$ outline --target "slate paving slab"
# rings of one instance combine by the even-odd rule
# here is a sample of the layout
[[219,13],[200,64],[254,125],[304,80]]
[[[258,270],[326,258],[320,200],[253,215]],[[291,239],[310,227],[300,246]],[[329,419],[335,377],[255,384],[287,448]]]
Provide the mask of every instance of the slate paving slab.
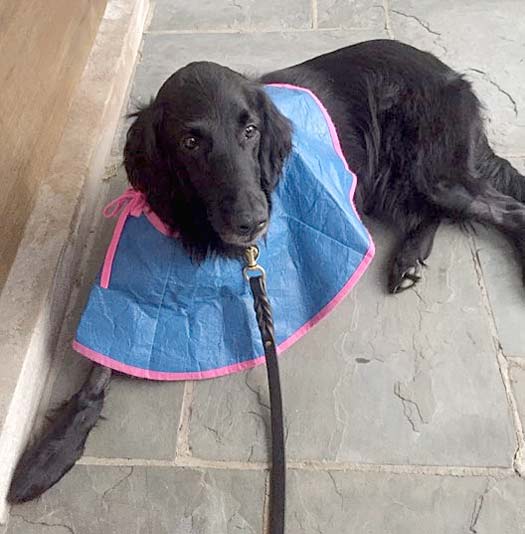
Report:
[[385,31],[379,32],[364,30],[356,30],[351,32],[341,31],[299,32],[242,33],[226,34],[221,33],[187,34],[149,34],[145,36],[141,62],[138,64],[132,93],[132,100],[140,102],[148,102],[151,97],[155,95],[166,78],[179,68],[193,61],[207,60],[217,62],[248,75],[256,75],[304,61],[316,55],[334,50],[343,46],[369,39],[388,36]]
[[288,0],[284,2],[277,0],[268,0],[264,2],[257,2],[253,0],[201,0],[192,3],[182,0],[157,0],[154,15],[148,31],[215,31],[219,30],[256,31],[268,29],[306,29],[312,27],[312,8],[310,0]]
[[384,7],[381,2],[373,0],[317,0],[318,17],[318,28],[371,29],[380,33],[384,28],[385,24]]
[[240,532],[251,534],[262,533],[262,512],[264,500],[265,474],[261,471],[240,471],[181,469],[157,467],[133,467],[77,466],[57,485],[36,502],[11,508],[11,518],[5,534],[120,534],[124,533],[149,534],[236,534]]
[[[67,475],[61,487],[52,490],[38,502],[13,508],[6,534],[74,533],[85,534],[132,532],[139,534],[199,534],[262,533],[262,513],[265,475],[263,471],[177,469],[157,467],[119,467],[79,466]],[[289,492],[287,516],[287,534],[338,534],[342,532],[364,532],[376,534],[419,534],[423,531],[430,534],[455,534],[475,532],[479,534],[520,534],[525,520],[525,483],[518,478],[498,479],[479,477],[422,476],[384,473],[336,471],[291,471],[289,478]]]
[[288,534],[337,534],[341,533],[408,534],[472,534],[517,534],[523,531],[525,516],[523,505],[525,501],[525,483],[519,479],[496,481],[484,478],[422,477],[379,473],[309,472],[293,472],[289,482],[290,494],[288,516]]

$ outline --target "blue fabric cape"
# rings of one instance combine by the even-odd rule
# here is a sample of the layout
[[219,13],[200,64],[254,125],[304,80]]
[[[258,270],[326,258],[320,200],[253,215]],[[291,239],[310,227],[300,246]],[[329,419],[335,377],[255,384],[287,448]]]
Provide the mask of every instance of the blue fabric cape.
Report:
[[[117,224],[119,228],[114,250],[93,286],[77,332],[73,347],[80,353],[104,365],[139,377],[162,380],[176,380],[210,378],[249,368],[264,362],[264,353],[255,319],[250,289],[242,275],[242,262],[235,260],[209,259],[200,264],[192,263],[178,240],[166,234],[159,220],[148,209],[143,199],[128,192],[117,207],[128,202],[128,208]],[[374,251],[373,242],[351,203],[357,178],[348,169],[331,119],[319,100],[307,89],[280,85],[265,87],[277,108],[293,122],[293,149],[273,198],[273,213],[266,242],[259,243],[260,253],[259,264],[266,268],[268,293],[273,306],[276,337],[279,352],[289,347],[332,309],[347,294],[371,261]],[[101,286],[101,277],[110,265],[110,278]]]

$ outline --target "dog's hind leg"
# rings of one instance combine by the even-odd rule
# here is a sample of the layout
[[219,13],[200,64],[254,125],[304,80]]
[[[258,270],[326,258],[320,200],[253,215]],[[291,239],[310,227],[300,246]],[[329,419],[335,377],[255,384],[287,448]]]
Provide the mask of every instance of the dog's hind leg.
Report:
[[523,271],[523,282],[525,285],[525,203],[520,202],[513,197],[504,194],[491,186],[486,186],[482,190],[474,192],[470,191],[464,185],[450,182],[440,182],[430,195],[432,201],[439,206],[453,219],[460,221],[473,221],[491,225],[503,233],[515,247]]
[[93,368],[88,378],[79,391],[62,406],[54,420],[43,436],[26,449],[19,461],[12,480],[7,500],[12,503],[18,503],[31,500],[39,496],[62,478],[82,455],[87,437],[99,418],[102,410],[105,394],[111,378],[111,369],[97,365]]
[[483,139],[477,148],[476,167],[477,173],[482,177],[499,192],[512,197],[520,202],[525,203],[525,177],[516,169],[512,165],[509,161],[495,154],[489,145],[486,139]]
[[435,235],[440,223],[438,216],[434,218],[423,220],[419,225],[405,236],[394,253],[390,270],[389,281],[389,290],[393,293],[398,293],[407,289],[415,285],[422,278],[422,268],[431,252]]

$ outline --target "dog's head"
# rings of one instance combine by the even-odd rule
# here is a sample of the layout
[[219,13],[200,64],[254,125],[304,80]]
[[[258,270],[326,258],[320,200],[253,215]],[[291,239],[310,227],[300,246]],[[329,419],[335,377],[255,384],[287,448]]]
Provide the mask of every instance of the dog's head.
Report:
[[227,68],[208,62],[197,62],[180,69],[164,83],[154,101],[146,108],[138,112],[128,134],[124,153],[125,165],[131,185],[145,193],[150,205],[163,221],[180,233],[183,243],[195,257],[201,258],[209,252],[231,255],[237,254],[264,234],[268,227],[271,208],[271,193],[278,182],[286,158],[291,149],[291,125],[270,100],[260,85]]

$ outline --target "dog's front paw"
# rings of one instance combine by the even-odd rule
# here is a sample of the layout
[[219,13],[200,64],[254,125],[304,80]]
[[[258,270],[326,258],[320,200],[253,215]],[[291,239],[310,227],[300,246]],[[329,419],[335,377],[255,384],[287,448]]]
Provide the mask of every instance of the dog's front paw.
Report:
[[412,287],[422,279],[423,267],[424,264],[420,261],[416,260],[411,265],[406,262],[400,262],[397,258],[394,262],[390,275],[389,286],[390,293],[397,294]]

